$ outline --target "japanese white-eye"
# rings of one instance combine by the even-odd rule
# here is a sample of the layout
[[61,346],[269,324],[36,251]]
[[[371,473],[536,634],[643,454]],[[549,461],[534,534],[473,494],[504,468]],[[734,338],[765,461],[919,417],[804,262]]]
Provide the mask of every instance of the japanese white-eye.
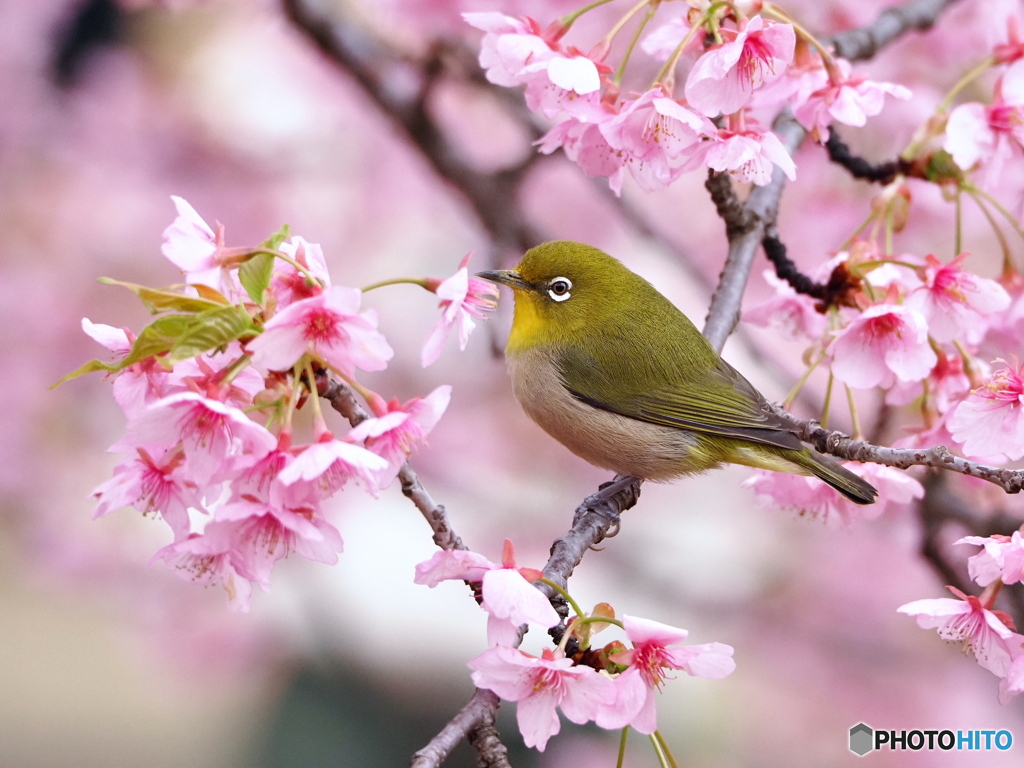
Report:
[[512,288],[515,300],[514,318],[505,353],[515,395],[527,414],[543,429],[577,455],[595,465],[620,474],[661,481],[731,463],[791,473],[815,475],[857,504],[871,504],[878,493],[872,484],[803,444],[784,420],[774,413],[764,397],[719,354],[684,314],[650,284],[614,258],[593,247],[570,241],[553,241],[530,249],[513,270],[481,272],[479,276]]

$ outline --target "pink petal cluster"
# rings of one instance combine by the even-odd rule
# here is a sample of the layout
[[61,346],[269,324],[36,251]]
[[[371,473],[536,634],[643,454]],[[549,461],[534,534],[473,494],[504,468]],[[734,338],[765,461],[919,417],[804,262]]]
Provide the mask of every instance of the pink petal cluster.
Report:
[[915,381],[925,378],[936,364],[937,357],[928,340],[928,326],[923,316],[915,310],[897,304],[879,304],[870,307],[835,335],[830,348],[832,372],[836,378],[854,388],[890,387],[898,381]]
[[615,702],[600,709],[596,719],[597,724],[603,728],[616,729],[629,726],[644,734],[652,734],[657,728],[656,702],[655,693],[673,671],[685,671],[688,675],[716,679],[724,678],[735,670],[732,647],[717,642],[690,646],[682,645],[688,636],[688,631],[653,621],[627,615],[623,617],[623,626],[632,645],[631,649],[612,655],[611,659],[617,665],[627,668],[615,678]]
[[771,327],[777,329],[782,336],[790,341],[801,340],[815,341],[820,338],[825,329],[826,323],[824,315],[815,308],[815,301],[805,294],[797,293],[788,282],[777,277],[773,270],[765,270],[763,274],[765,280],[773,289],[774,295],[765,301],[743,312],[743,320],[760,327]]
[[959,339],[971,344],[980,343],[988,328],[988,318],[1007,309],[1010,303],[1009,293],[995,281],[979,277],[963,269],[962,265],[968,254],[962,253],[945,265],[932,255],[927,255],[924,269],[924,284],[908,296],[905,306],[921,313],[927,323],[929,335],[936,341],[944,343]]
[[613,706],[616,695],[611,679],[586,666],[577,666],[560,651],[545,650],[540,658],[512,648],[495,645],[468,663],[473,672],[472,679],[477,687],[493,691],[502,699],[517,702],[517,722],[525,744],[543,751],[549,739],[561,730],[557,709],[561,710],[570,721],[580,724],[596,719],[602,707]]
[[183,272],[188,283],[207,285],[230,297],[241,296],[240,285],[232,271],[232,266],[238,266],[230,261],[235,249],[225,248],[223,228],[219,226],[216,234],[187,201],[177,196],[171,196],[179,215],[163,233],[162,254]]
[[360,312],[361,292],[357,289],[340,286],[333,286],[318,294],[291,304],[273,316],[264,326],[264,331],[247,345],[255,366],[272,371],[287,371],[306,354],[313,355],[349,378],[353,377],[356,368],[366,371],[383,371],[394,352],[377,329],[377,314],[373,309]]
[[488,614],[487,632],[489,645],[515,646],[520,625],[533,624],[548,628],[557,625],[560,619],[548,600],[533,584],[542,574],[537,570],[516,567],[512,542],[506,539],[504,547],[502,564],[495,564],[474,553],[455,550],[437,552],[431,559],[416,566],[415,583],[434,587],[444,580],[482,581],[482,607]]
[[981,586],[985,587],[998,580],[1008,585],[1024,581],[1024,539],[1019,531],[1014,531],[1011,536],[995,535],[990,537],[970,536],[959,539],[956,544],[964,543],[982,546],[983,550],[968,559],[969,577]]
[[997,460],[1003,457],[1013,461],[1024,457],[1024,375],[1024,371],[1003,361],[1004,367],[998,370],[981,386],[972,391],[970,395],[956,407],[948,421],[948,427],[954,439],[962,445],[964,454],[971,457]]
[[804,103],[794,108],[794,116],[809,131],[813,131],[823,144],[827,139],[829,126],[835,121],[852,126],[864,126],[868,117],[878,115],[883,108],[886,95],[905,100],[910,98],[911,92],[903,86],[872,81],[862,76],[851,76],[849,62],[839,59],[838,64],[839,72],[827,85],[810,94]]
[[732,114],[748,104],[754,91],[780,77],[793,59],[796,38],[792,25],[766,21],[758,15],[749,20],[741,32],[732,41],[713,47],[701,56],[690,70],[685,87],[685,96],[691,106],[709,117]]
[[1005,613],[989,610],[977,596],[969,596],[952,587],[946,587],[959,598],[922,599],[908,603],[898,608],[898,612],[917,617],[917,624],[923,628],[938,628],[939,634],[943,639],[961,644],[973,652],[979,665],[1000,677],[1005,676],[1009,670],[1012,659],[1019,655],[1023,638],[1014,632],[1012,622]]
[[944,146],[961,169],[968,171],[980,166],[986,169],[984,182],[986,186],[997,183],[1001,170],[1008,164],[1024,159],[1024,60],[1018,60],[1007,68],[998,83],[992,104],[986,105],[975,102],[962,104],[953,109],[948,118]]
[[463,258],[457,271],[451,276],[443,280],[432,280],[427,282],[440,300],[441,316],[424,345],[421,358],[422,367],[426,367],[436,362],[453,328],[458,328],[460,349],[465,350],[469,336],[475,325],[473,318],[482,318],[496,307],[497,287],[493,283],[468,276],[468,265],[472,251]]

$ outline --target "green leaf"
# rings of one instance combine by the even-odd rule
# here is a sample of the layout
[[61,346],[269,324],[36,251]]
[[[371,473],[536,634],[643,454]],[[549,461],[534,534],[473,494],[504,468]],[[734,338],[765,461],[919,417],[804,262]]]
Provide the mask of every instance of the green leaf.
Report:
[[290,227],[286,223],[282,228],[263,243],[261,247],[270,250],[277,250],[284,241],[290,237]]
[[253,331],[252,319],[245,310],[234,306],[229,306],[207,311],[193,317],[189,327],[175,339],[170,349],[169,362],[174,363],[190,358],[233,341]]
[[155,289],[106,277],[102,277],[98,280],[104,284],[120,286],[126,288],[136,294],[153,314],[167,311],[190,312],[197,313],[224,306],[229,301],[217,292],[206,293],[211,297],[215,295],[220,299],[196,297],[165,289]]
[[115,363],[108,363],[94,359],[84,364],[74,371],[66,375],[57,382],[50,386],[50,389],[54,389],[66,382],[92,372],[100,371],[113,372],[119,370],[119,365]]
[[151,356],[163,354],[171,350],[180,337],[185,334],[200,315],[177,314],[164,316],[156,320],[141,331],[127,357],[122,360],[117,370],[122,369]]
[[254,302],[263,305],[263,294],[270,284],[275,258],[272,254],[264,252],[256,255],[241,265],[238,274],[240,282]]

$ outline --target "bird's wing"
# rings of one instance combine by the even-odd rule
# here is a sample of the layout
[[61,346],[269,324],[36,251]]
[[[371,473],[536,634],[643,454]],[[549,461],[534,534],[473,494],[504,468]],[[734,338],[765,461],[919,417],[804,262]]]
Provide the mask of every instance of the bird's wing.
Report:
[[560,356],[558,363],[564,385],[575,398],[592,406],[646,422],[754,442],[789,449],[801,450],[803,446],[784,421],[774,413],[763,397],[743,376],[722,360],[707,372],[695,374],[690,370],[685,377],[649,382],[649,391],[622,392],[622,387],[613,385],[590,356],[580,352],[571,352]]

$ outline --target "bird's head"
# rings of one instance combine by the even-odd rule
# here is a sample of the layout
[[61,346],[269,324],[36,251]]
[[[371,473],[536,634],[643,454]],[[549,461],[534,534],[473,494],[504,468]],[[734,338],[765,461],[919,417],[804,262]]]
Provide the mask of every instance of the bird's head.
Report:
[[636,295],[634,283],[640,279],[617,260],[596,248],[571,241],[552,241],[530,249],[514,269],[482,272],[477,276],[511,287],[515,298],[515,312],[508,350],[524,349],[543,344],[581,343],[622,313],[624,308]]

